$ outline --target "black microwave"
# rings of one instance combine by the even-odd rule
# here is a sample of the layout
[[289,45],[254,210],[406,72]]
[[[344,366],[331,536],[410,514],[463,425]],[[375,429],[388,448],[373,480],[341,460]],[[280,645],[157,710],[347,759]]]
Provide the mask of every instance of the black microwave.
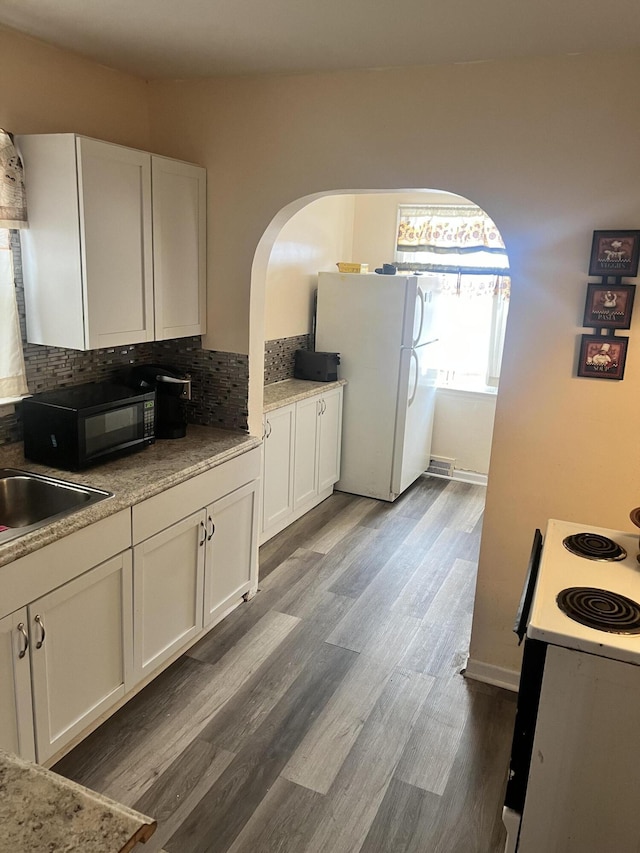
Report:
[[138,392],[123,386],[107,383],[90,383],[34,395],[22,401],[22,414],[24,438],[24,454],[27,459],[56,468],[77,470],[122,454],[141,449],[155,442],[155,391]]

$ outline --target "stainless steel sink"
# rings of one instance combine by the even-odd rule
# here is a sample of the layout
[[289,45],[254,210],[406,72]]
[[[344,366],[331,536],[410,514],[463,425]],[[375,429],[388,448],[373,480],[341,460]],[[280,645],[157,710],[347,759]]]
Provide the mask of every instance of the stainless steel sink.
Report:
[[0,468],[0,544],[23,535],[113,495],[109,492],[17,469]]

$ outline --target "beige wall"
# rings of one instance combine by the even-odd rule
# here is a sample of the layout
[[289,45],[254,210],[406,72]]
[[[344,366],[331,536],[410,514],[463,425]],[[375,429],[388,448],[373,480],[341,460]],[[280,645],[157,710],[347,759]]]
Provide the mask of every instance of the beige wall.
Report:
[[3,88],[0,103],[0,127],[15,133],[48,133],[73,132],[147,150],[150,145],[147,83],[137,78],[114,71],[7,29],[0,27],[0,80]]
[[640,127],[636,91],[640,78],[640,55],[629,53],[308,76],[233,79],[187,83],[157,83],[152,86],[152,131],[155,144],[166,153],[199,160],[210,170],[210,345],[246,352],[251,344],[251,416],[256,424],[261,400],[259,376],[264,318],[264,276],[271,243],[285,219],[309,197],[335,190],[437,188],[460,194],[485,208],[505,238],[513,270],[513,291],[497,409],[471,656],[494,666],[517,668],[520,656],[510,632],[534,528],[552,516],[629,529],[628,511],[639,503],[640,463],[636,437],[640,414],[640,339],[637,335],[640,312],[634,317],[625,381],[613,382],[574,378],[574,364],[583,308],[592,231],[597,228],[640,228],[640,172],[637,167]]
[[352,251],[354,216],[354,197],[350,195],[340,195],[317,199],[292,216],[279,233],[271,251],[266,275],[265,296],[265,340],[308,334],[312,329],[313,294],[317,286],[317,271],[335,269],[336,261],[352,261]]

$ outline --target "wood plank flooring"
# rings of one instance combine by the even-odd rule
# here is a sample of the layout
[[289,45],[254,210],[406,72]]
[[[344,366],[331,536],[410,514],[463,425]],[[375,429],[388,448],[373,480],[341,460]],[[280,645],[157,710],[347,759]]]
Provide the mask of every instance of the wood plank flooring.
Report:
[[484,496],[483,488],[424,476],[392,505],[339,492],[260,548],[260,591],[55,766],[56,771],[157,818],[158,826],[144,853],[439,853],[502,853],[505,838],[501,816],[516,698],[504,691],[464,679],[460,674],[467,655]]

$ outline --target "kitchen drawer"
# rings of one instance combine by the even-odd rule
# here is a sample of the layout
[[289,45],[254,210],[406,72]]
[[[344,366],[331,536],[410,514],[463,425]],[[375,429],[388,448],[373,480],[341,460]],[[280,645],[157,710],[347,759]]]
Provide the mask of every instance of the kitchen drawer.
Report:
[[39,597],[48,593],[131,546],[131,516],[128,508],[92,524],[0,568],[0,618],[14,611]]
[[137,544],[149,538],[179,520],[186,517],[245,484],[260,477],[261,453],[260,448],[256,447],[180,484],[134,506],[132,512],[133,545]]

